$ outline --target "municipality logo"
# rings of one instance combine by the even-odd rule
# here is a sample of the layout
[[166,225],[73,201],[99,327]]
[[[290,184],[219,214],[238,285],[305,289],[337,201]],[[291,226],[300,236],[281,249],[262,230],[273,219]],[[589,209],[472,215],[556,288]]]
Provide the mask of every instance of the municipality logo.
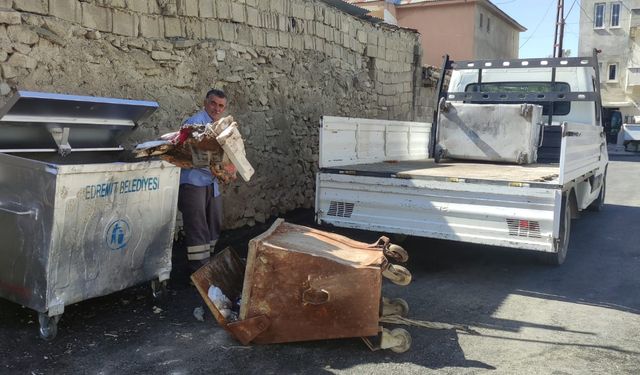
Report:
[[129,224],[124,220],[120,219],[111,223],[108,228],[106,232],[106,242],[108,247],[113,250],[119,250],[125,248],[131,236],[131,232]]

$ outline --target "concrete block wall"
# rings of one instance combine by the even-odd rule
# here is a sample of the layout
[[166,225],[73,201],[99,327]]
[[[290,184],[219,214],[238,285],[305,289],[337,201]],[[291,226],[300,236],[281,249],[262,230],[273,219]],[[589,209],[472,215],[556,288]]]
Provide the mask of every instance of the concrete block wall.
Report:
[[204,95],[211,87],[224,88],[230,99],[229,113],[237,119],[246,142],[248,157],[258,172],[250,183],[236,182],[225,189],[225,225],[231,227],[251,224],[299,207],[312,207],[314,200],[314,187],[318,156],[318,119],[323,115],[412,120],[429,120],[429,111],[424,111],[425,88],[421,88],[419,35],[411,31],[365,22],[316,0],[7,0],[0,2],[0,105],[17,89],[159,101],[160,109],[131,136],[126,146],[175,130],[185,118],[200,109]]

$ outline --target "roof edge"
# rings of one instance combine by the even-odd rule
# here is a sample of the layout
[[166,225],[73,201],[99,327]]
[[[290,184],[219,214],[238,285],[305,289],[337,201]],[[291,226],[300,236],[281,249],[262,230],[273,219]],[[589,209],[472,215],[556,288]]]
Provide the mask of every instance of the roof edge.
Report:
[[502,17],[506,20],[511,23],[522,32],[528,31],[527,30],[527,28],[523,26],[505,12],[498,7],[489,0],[479,0],[489,5],[489,7],[493,9],[498,15]]
[[338,10],[348,14],[357,19],[359,19],[374,25],[392,30],[402,30],[418,34],[418,31],[414,29],[390,24],[379,18],[369,15],[369,10],[347,2],[343,0],[318,0],[321,2]]

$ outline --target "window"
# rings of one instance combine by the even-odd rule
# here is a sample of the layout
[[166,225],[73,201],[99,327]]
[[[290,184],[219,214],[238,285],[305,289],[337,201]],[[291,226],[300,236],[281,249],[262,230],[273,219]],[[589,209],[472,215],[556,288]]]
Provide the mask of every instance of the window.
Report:
[[[469,83],[465,88],[465,92],[505,93],[537,93],[560,92],[571,92],[570,84],[563,82],[557,82],[553,83],[549,82],[484,82],[480,84],[476,83]],[[571,106],[571,102],[553,102],[553,115],[566,115],[570,112]],[[542,105],[543,109],[543,115],[548,115],[551,106],[551,102],[537,102],[536,104]],[[499,101],[495,103],[510,104],[519,104],[520,102]]]
[[616,81],[617,79],[617,64],[609,64],[608,67],[608,77],[607,75],[608,81]]
[[490,32],[490,27],[491,23],[490,22],[490,18],[487,17],[487,32]]
[[620,14],[621,4],[619,3],[612,3],[611,5],[611,9],[610,26],[613,27],[619,27],[620,25]]
[[595,5],[594,24],[594,28],[604,28],[604,24],[605,4],[603,3],[596,3]]
[[479,28],[482,29],[483,27],[483,15],[484,14],[480,13],[479,24]]

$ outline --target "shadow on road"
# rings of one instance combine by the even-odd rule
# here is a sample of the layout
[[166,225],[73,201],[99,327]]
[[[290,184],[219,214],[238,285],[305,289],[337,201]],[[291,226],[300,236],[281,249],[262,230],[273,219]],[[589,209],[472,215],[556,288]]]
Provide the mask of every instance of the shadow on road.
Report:
[[[631,291],[637,290],[640,267],[640,249],[632,244],[640,244],[640,231],[628,231],[628,218],[640,217],[640,207],[607,204],[601,213],[584,212],[581,219],[574,221],[568,260],[560,267],[547,266],[539,262],[536,254],[491,247],[475,246],[447,241],[409,237],[403,245],[410,253],[409,267],[414,276],[413,288],[403,291],[395,286],[385,286],[383,294],[390,297],[403,296],[411,307],[410,318],[490,329],[492,333],[482,333],[482,337],[500,340],[506,345],[516,342],[579,348],[591,348],[628,355],[640,356],[640,350],[632,350],[615,345],[593,343],[602,341],[595,330],[568,328],[564,321],[554,324],[542,324],[530,319],[531,315],[525,314],[522,320],[502,318],[496,315],[507,299],[520,297],[545,301],[558,301],[563,303],[601,308],[604,315],[610,309],[640,316],[640,296]],[[424,353],[423,357],[409,355],[411,363],[428,368],[458,367],[495,368],[490,364],[467,359],[458,341],[463,334],[455,331],[433,331],[411,328],[413,339],[412,352]],[[332,228],[331,230],[365,241],[373,241],[379,235],[351,230]],[[517,336],[525,329],[547,331],[547,335],[554,335],[552,339],[534,339]],[[343,362],[339,368],[350,368],[362,362],[358,357]],[[385,361],[407,362],[406,356],[393,357],[385,356]],[[593,319],[603,319],[607,316],[594,316]]]

